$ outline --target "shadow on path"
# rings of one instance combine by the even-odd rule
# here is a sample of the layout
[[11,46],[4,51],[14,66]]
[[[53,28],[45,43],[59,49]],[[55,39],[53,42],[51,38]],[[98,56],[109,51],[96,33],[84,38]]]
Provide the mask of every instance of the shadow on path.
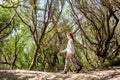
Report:
[[109,75],[102,78],[100,79],[103,80],[109,80],[109,79],[113,80],[115,78],[119,78],[116,80],[120,80],[120,72],[114,72],[114,73]]
[[120,67],[116,68],[107,69],[99,70],[89,71],[85,73],[71,73],[71,72],[67,74],[63,74],[50,72],[45,72],[35,71],[19,70],[0,70],[0,80],[120,80]]
[[31,78],[34,78],[35,76],[28,75],[20,77],[22,76],[20,75],[24,75],[24,73],[19,74],[18,72],[12,72],[4,71],[0,71],[0,80],[27,80]]

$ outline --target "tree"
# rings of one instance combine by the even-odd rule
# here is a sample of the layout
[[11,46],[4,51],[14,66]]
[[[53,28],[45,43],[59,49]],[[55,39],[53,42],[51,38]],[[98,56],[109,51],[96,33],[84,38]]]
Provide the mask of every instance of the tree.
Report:
[[[33,68],[35,65],[38,53],[40,50],[40,45],[44,37],[47,27],[49,27],[49,25],[53,23],[53,28],[54,26],[55,27],[59,19],[59,17],[62,11],[62,9],[64,5],[63,1],[62,0],[60,1],[61,3],[61,10],[59,10],[55,12],[54,9],[58,9],[53,5],[57,2],[53,0],[46,0],[44,4],[42,5],[44,6],[43,9],[39,9],[41,6],[36,5],[39,4],[40,1],[38,0],[34,0],[36,1],[24,1],[24,3],[29,4],[26,6],[28,6],[27,8],[23,6],[23,9],[22,7],[21,12],[23,11],[24,14],[21,13],[25,18],[21,17],[20,13],[19,14],[19,10],[18,12],[16,8],[15,10],[18,16],[22,21],[30,30],[32,36],[34,40],[36,47],[34,54],[34,56],[30,66],[29,69],[33,69]],[[53,20],[55,16],[56,21],[55,19],[54,22],[53,21]],[[20,4],[19,2],[18,6]],[[41,12],[42,16],[40,14]],[[56,16],[57,15],[59,16]],[[42,21],[39,21],[40,20]]]
[[[100,1],[92,0],[43,0],[45,1],[39,0],[3,0],[5,1],[1,1],[0,8],[0,12],[2,16],[0,16],[0,26],[1,24],[0,31],[0,54],[1,52],[0,57],[1,59],[0,64],[7,64],[5,65],[1,65],[0,67],[10,68],[15,69],[19,68],[20,69],[30,69],[46,71],[57,71],[63,68],[64,64],[64,59],[65,59],[64,55],[62,56],[56,54],[61,50],[65,48],[67,43],[66,34],[67,32],[71,32],[74,34],[75,42],[76,55],[75,57],[79,64],[80,63],[83,67],[83,69],[87,69],[96,68],[100,66],[104,66],[105,62],[111,60],[118,58],[120,49],[120,30],[119,24],[120,10],[119,12],[120,7],[119,0],[98,0]],[[70,70],[74,70],[73,66]]]
[[74,0],[69,0],[69,3],[71,7],[72,13],[71,13],[75,22],[78,26],[80,30],[81,36],[83,36],[83,43],[85,43],[84,45],[88,50],[92,51],[97,55],[101,62],[104,62],[105,60],[108,56],[111,51],[114,51],[114,49],[118,51],[118,49],[119,45],[117,43],[117,46],[113,48],[113,47],[111,46],[116,45],[116,39],[114,39],[116,29],[119,25],[118,26],[119,19],[118,15],[115,13],[119,12],[118,8],[119,8],[118,6],[111,4],[114,3],[119,4],[119,1],[115,0],[111,1],[112,0],[107,1],[99,0],[101,1],[83,0],[78,1],[80,0],[72,1]]

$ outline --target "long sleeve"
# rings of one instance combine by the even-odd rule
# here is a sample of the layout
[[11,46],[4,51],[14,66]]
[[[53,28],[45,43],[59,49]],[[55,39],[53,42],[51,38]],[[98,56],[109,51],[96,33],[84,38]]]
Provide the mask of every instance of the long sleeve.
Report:
[[67,48],[61,51],[62,53],[67,52]]
[[73,40],[71,38],[68,42],[67,49],[67,53],[75,53],[73,42]]
[[67,54],[74,54],[75,52],[74,48],[73,41],[71,38],[69,41],[68,39],[67,48],[61,51],[62,53],[67,52]]
[[69,40],[68,46],[69,44],[69,49],[72,50],[73,46],[73,41],[71,40]]

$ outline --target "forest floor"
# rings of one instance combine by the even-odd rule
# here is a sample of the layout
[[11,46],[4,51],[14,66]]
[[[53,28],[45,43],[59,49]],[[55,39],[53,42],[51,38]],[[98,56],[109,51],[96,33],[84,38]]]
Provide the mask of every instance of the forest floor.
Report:
[[106,69],[99,69],[86,72],[74,73],[76,72],[69,72],[66,74],[57,73],[56,71],[56,73],[50,72],[33,71],[21,70],[0,70],[0,80],[120,80],[120,66],[118,67],[114,67]]

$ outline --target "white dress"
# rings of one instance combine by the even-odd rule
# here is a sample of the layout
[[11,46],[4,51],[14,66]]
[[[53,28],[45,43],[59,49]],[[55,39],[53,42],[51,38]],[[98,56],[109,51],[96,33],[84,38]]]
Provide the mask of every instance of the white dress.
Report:
[[73,41],[72,39],[69,39],[67,44],[67,48],[61,52],[67,52],[67,55],[72,54],[76,53],[75,52]]

